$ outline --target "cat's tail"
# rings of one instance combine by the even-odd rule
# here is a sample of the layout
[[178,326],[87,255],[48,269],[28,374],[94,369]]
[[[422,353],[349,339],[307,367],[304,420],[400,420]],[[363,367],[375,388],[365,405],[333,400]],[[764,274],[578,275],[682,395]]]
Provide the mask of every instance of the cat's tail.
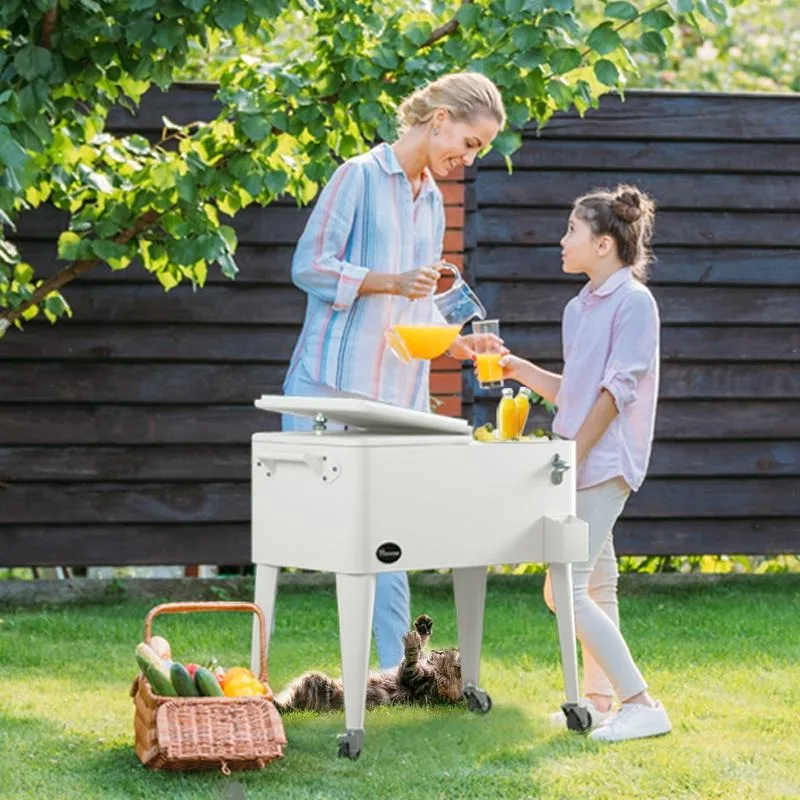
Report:
[[343,706],[343,689],[341,681],[337,681],[320,672],[309,672],[294,680],[275,697],[273,702],[281,714],[294,711],[322,711],[341,710]]

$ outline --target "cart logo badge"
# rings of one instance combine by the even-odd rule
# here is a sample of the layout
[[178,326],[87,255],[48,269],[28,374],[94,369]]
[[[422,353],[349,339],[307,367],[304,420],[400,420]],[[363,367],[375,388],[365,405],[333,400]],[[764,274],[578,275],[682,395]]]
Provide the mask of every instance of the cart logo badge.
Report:
[[376,555],[379,561],[388,564],[398,561],[402,554],[401,548],[396,543],[390,542],[386,542],[377,547]]

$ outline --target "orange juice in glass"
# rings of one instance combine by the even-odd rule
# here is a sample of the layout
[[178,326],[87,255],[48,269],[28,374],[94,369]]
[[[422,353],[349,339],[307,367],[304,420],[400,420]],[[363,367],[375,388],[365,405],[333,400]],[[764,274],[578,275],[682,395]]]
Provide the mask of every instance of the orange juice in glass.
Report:
[[472,322],[472,330],[475,335],[476,370],[480,387],[484,389],[503,388],[503,370],[499,362],[503,355],[500,349],[499,338],[499,320],[483,320]]

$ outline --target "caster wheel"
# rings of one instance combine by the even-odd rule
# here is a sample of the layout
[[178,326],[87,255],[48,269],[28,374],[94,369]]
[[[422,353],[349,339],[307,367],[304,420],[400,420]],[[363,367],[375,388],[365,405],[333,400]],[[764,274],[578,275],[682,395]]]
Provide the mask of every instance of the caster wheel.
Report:
[[354,761],[359,758],[364,735],[363,729],[358,730],[349,730],[338,737],[338,756],[341,758],[348,758]]
[[562,705],[562,710],[566,716],[567,728],[572,731],[582,733],[588,730],[591,725],[591,717],[587,709],[575,703],[566,703]]
[[492,707],[492,702],[491,698],[487,693],[475,686],[469,685],[465,688],[464,692],[467,702],[467,707],[470,712],[484,714],[488,713]]

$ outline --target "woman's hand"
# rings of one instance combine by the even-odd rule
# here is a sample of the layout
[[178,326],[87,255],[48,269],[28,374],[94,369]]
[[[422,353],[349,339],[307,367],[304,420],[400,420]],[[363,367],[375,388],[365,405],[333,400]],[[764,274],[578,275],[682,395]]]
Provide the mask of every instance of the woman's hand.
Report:
[[396,276],[396,294],[415,300],[429,296],[435,289],[440,276],[439,272],[435,267],[428,266],[401,273]]
[[463,361],[472,360],[476,357],[476,349],[480,342],[481,350],[487,349],[504,354],[508,354],[509,350],[503,345],[503,340],[492,334],[468,334],[470,335],[459,336],[449,349],[447,354],[452,357]]

